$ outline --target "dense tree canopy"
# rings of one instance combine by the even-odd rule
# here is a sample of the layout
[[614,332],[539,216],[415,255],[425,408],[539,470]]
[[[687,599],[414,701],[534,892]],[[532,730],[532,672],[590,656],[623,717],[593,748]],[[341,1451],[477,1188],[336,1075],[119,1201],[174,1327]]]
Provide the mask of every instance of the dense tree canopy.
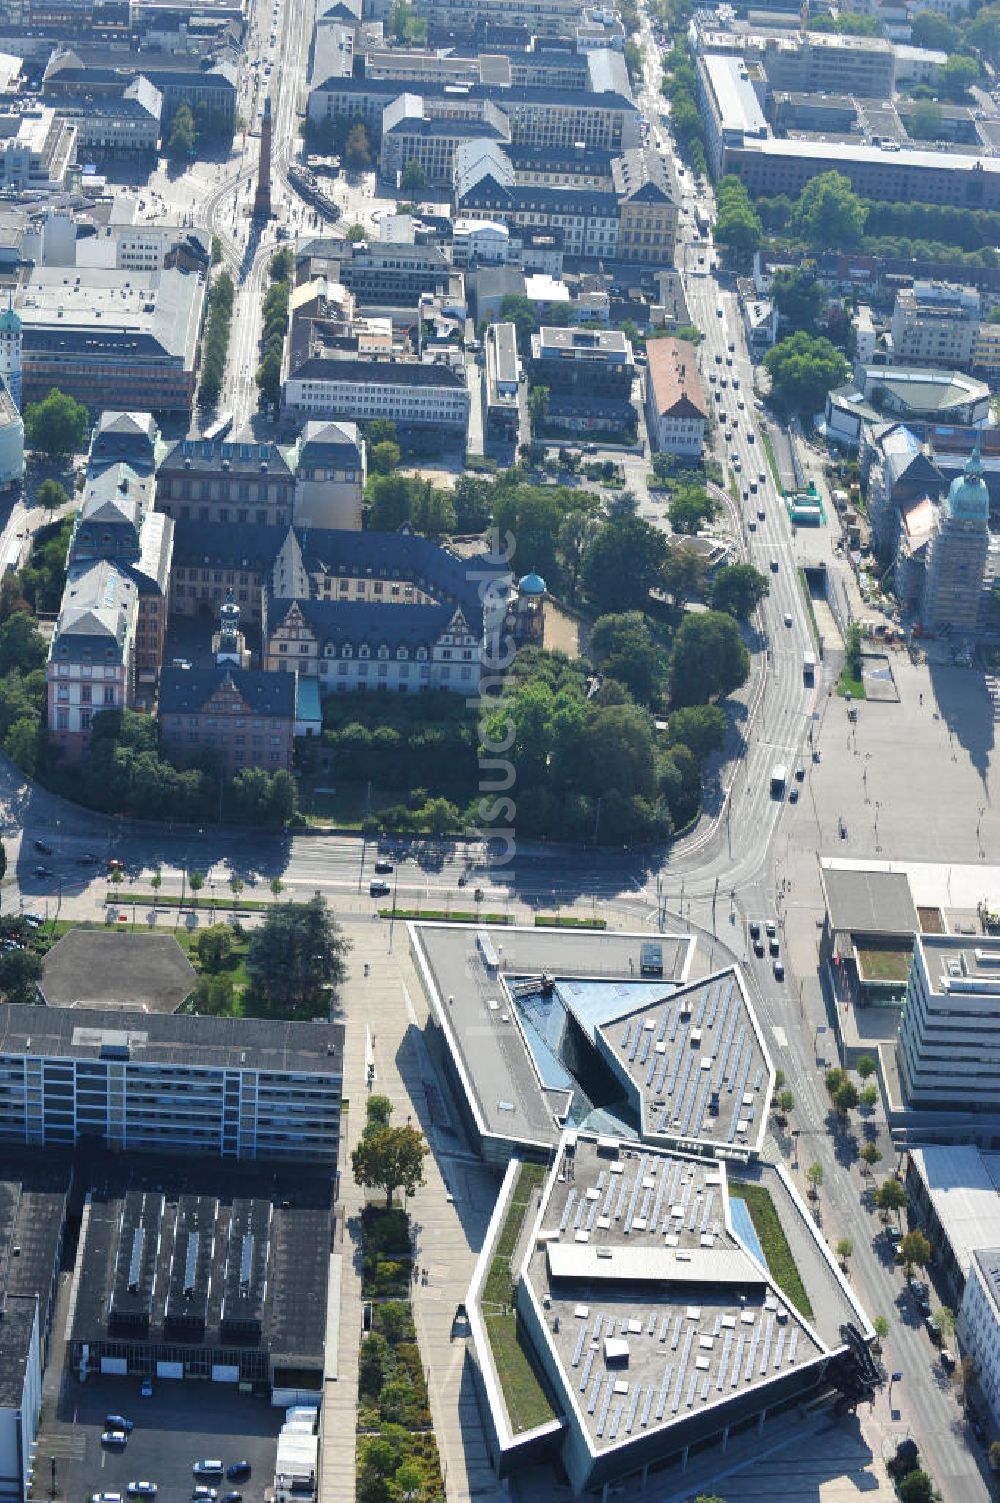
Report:
[[769,593],[770,586],[768,578],[752,565],[739,563],[721,568],[713,578],[709,599],[714,610],[726,612],[740,620],[748,620],[757,606]]
[[724,745],[727,727],[726,716],[721,708],[714,704],[683,706],[672,711],[668,719],[667,736],[669,744],[687,746],[700,763]]
[[694,536],[714,515],[718,508],[704,485],[697,483],[681,483],[676,486],[668,507],[668,516],[671,528],[676,533]]
[[749,252],[756,250],[760,243],[762,228],[760,219],[741,180],[733,175],[720,178],[716,192],[717,216],[714,237],[717,244],[724,245],[738,251]]
[[749,655],[736,624],[730,615],[715,610],[686,616],[675,636],[671,662],[670,689],[672,702],[678,706],[701,704],[727,696],[744,683],[749,675]]
[[840,35],[867,36],[879,36],[881,32],[881,24],[876,16],[855,12],[843,12],[836,16],[826,13],[820,13],[809,18],[808,31],[834,33]]
[[318,895],[308,901],[279,903],[269,907],[263,922],[252,934],[246,965],[250,982],[256,993],[276,1008],[290,1012],[300,1008],[316,1008],[326,987],[337,988],[346,976],[346,961],[351,945],[322,897]]
[[907,115],[907,131],[912,138],[920,140],[936,140],[942,135],[943,113],[940,104],[931,100],[918,100]]
[[828,392],[847,378],[849,371],[844,355],[825,337],[814,338],[803,331],[799,331],[775,345],[765,356],[764,364],[770,375],[774,394],[785,408],[809,415],[822,409]]
[[89,426],[87,410],[85,406],[56,388],[51,388],[42,402],[29,404],[24,415],[26,440],[29,447],[53,457],[60,457],[81,451],[86,445]]
[[949,52],[956,51],[960,34],[958,28],[950,22],[946,16],[940,12],[932,9],[919,10],[913,17],[911,24],[911,40],[913,45],[928,49]]
[[352,1154],[352,1167],[355,1179],[361,1187],[385,1189],[387,1209],[391,1209],[395,1191],[401,1187],[410,1196],[423,1184],[423,1161],[429,1151],[426,1142],[417,1129],[411,1126],[375,1125],[365,1132]]
[[609,523],[600,530],[587,552],[583,566],[583,582],[585,593],[600,614],[621,610],[644,609],[648,603],[649,591],[662,582],[669,546],[662,532],[640,517],[629,515]]
[[166,149],[168,158],[172,161],[178,163],[189,161],[194,155],[196,132],[194,116],[189,104],[182,100],[178,105],[173,115]]
[[657,642],[646,618],[638,610],[621,614],[606,615],[599,618],[591,631],[590,642],[591,654],[602,673],[622,683],[639,703],[649,705],[658,697],[664,677],[665,661],[662,647]]
[[806,239],[818,248],[846,250],[857,247],[865,231],[866,211],[863,202],[853,191],[849,177],[831,170],[811,178],[802,189],[792,213],[792,226]]
[[793,268],[781,268],[775,272],[772,284],[772,295],[778,311],[784,321],[793,331],[802,329],[813,332],[826,304],[826,294],[817,279],[814,265]]
[[955,53],[951,55],[938,71],[937,89],[945,98],[958,103],[965,102],[970,89],[979,79],[981,71],[979,62],[974,58],[964,54]]

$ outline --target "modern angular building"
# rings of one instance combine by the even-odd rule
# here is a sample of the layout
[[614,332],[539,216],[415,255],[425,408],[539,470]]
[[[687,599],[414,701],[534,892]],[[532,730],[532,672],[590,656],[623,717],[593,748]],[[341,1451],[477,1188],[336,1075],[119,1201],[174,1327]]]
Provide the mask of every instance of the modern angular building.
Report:
[[46,194],[59,193],[65,189],[70,166],[74,159],[76,148],[76,126],[70,121],[60,119],[51,107],[34,106],[26,108],[0,112],[0,187],[19,191],[32,190]]
[[24,425],[20,412],[6,383],[0,377],[0,488],[6,488],[18,483],[23,479],[25,468]]
[[976,288],[920,279],[908,288],[902,288],[897,292],[891,323],[893,358],[900,366],[926,366],[966,369],[971,365],[980,317],[980,297]]
[[[515,1193],[533,1166],[511,1164],[469,1293],[474,1368],[491,1454],[502,1476],[547,1456],[559,1459],[574,1496],[639,1492],[654,1478],[665,1495],[680,1491],[689,1456],[716,1448],[722,1470],[730,1441],[751,1432],[766,1449],[771,1421],[838,1390],[849,1403],[871,1396],[882,1377],[865,1346],[872,1330],[783,1169],[753,1169],[656,1150],[628,1141],[569,1130],[563,1134],[537,1194]],[[498,1315],[482,1288],[495,1256],[497,1231],[514,1220],[516,1239],[511,1259],[517,1338],[530,1351],[550,1412],[539,1401],[526,1424],[524,1408],[513,1410],[493,1356],[502,1337]],[[807,1280],[794,1286],[770,1267],[754,1222],[766,1203]]]

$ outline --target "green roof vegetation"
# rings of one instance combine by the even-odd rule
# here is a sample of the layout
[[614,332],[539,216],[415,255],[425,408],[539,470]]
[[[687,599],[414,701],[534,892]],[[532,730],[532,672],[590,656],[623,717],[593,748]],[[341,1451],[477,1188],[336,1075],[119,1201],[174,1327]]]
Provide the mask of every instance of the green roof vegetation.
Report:
[[525,1346],[515,1313],[484,1315],[484,1322],[490,1341],[494,1363],[503,1393],[512,1432],[521,1433],[549,1423],[556,1415],[534,1369],[531,1357]]
[[730,1184],[730,1198],[743,1200],[747,1207],[770,1273],[785,1296],[806,1319],[813,1319],[813,1310],[776,1211],[769,1191],[762,1185],[732,1180]]
[[480,1297],[480,1304],[497,1374],[503,1393],[512,1432],[520,1433],[551,1422],[556,1415],[532,1363],[512,1302],[512,1259],[528,1212],[547,1172],[544,1164],[524,1163],[520,1169],[508,1212],[495,1247],[493,1260]]
[[861,980],[905,983],[908,977],[913,952],[908,948],[869,947],[857,949],[857,959]]

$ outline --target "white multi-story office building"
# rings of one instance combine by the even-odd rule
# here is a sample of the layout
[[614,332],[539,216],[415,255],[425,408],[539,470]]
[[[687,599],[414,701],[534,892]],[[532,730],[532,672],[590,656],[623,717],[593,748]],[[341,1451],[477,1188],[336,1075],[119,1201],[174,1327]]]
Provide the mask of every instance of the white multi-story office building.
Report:
[[31,189],[57,193],[65,187],[69,167],[76,151],[77,129],[73,122],[59,118],[51,107],[37,107],[18,112],[0,113],[0,188]]
[[942,1109],[974,1114],[996,1113],[1000,1095],[1000,1053],[996,1042],[1000,1032],[1000,941],[985,938],[921,934],[917,936],[898,1036],[897,1061],[907,1104],[911,1109]]
[[0,1139],[30,1146],[72,1145],[86,1137],[119,1152],[201,1153],[230,1158],[335,1162],[339,1132],[344,1028],[334,1024],[272,1022],[98,1009],[86,1010],[10,1005],[0,1014]]
[[306,418],[343,419],[359,422],[385,417],[405,426],[466,431],[470,401],[468,388],[462,372],[447,364],[411,362],[386,362],[318,357],[309,358],[286,379],[284,407]]
[[958,1329],[964,1355],[972,1358],[976,1365],[977,1384],[990,1409],[993,1428],[1000,1426],[1000,1248],[976,1248],[971,1260],[959,1317]]
[[949,368],[967,369],[971,364],[980,314],[980,297],[975,288],[934,281],[917,280],[911,288],[899,289],[891,322],[894,361],[902,365],[928,365]]

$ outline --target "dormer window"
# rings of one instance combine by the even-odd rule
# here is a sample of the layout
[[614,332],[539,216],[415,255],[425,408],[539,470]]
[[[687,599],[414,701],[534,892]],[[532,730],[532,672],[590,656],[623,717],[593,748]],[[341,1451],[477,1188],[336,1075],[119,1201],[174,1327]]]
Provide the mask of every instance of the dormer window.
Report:
[[377,655],[379,659],[388,659],[389,653],[387,646],[383,645],[377,649]]
[[397,659],[402,661],[408,659],[408,650],[404,647],[397,648]]
[[341,649],[343,657],[350,659],[353,655],[353,649],[351,644],[345,644]]
[[427,660],[427,649],[421,646],[417,651],[417,660],[422,662]]
[[359,657],[366,659],[370,657],[370,648],[366,645],[362,645],[359,650]]

